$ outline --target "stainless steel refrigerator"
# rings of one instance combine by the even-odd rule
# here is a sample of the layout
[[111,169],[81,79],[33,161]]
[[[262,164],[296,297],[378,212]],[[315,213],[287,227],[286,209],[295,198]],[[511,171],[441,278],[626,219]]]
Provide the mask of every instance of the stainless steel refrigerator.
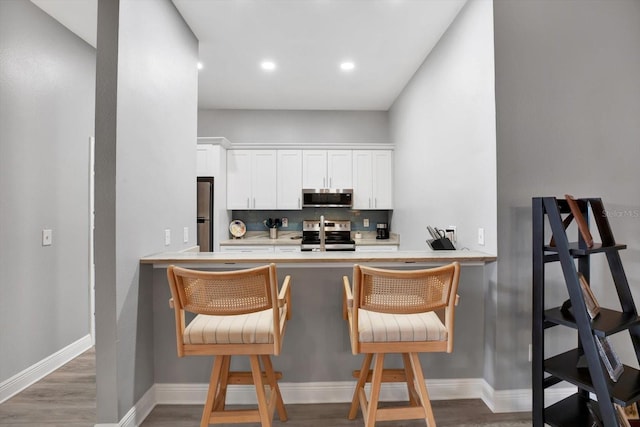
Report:
[[201,252],[213,252],[213,229],[214,195],[214,177],[197,177],[197,242]]

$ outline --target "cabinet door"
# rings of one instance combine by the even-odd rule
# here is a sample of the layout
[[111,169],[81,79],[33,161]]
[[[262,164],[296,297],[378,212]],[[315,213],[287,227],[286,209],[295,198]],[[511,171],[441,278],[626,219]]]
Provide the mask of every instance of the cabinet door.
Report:
[[274,246],[272,245],[228,245],[221,245],[220,248],[221,252],[249,253],[265,253],[265,252],[269,253],[274,252]]
[[283,246],[275,245],[273,250],[277,253],[294,253],[301,252],[301,250],[300,246],[293,246],[289,245]]
[[302,150],[278,150],[277,155],[277,209],[301,209],[302,172]]
[[303,162],[303,177],[302,184],[303,188],[327,188],[328,184],[326,175],[327,169],[327,154],[326,150],[303,150],[302,154]]
[[213,169],[214,169],[213,160],[213,147],[210,145],[197,145],[196,170],[196,176],[214,176]]
[[327,153],[327,169],[328,181],[327,188],[333,188],[344,189],[353,187],[353,181],[352,170],[353,166],[352,161],[352,150],[329,150]]
[[253,150],[251,154],[251,194],[251,209],[276,209],[277,180],[276,172],[277,166],[276,150]]
[[398,250],[398,245],[373,245],[369,246],[356,246],[356,252],[397,252]]
[[353,209],[373,209],[373,201],[372,197],[373,191],[373,169],[372,152],[367,150],[353,150]]
[[387,150],[372,151],[372,185],[373,189],[372,194],[372,207],[375,209],[393,209],[393,200],[392,196],[393,180],[393,163],[392,152]]
[[250,150],[228,150],[227,155],[227,209],[250,209],[252,206],[251,175],[252,163]]

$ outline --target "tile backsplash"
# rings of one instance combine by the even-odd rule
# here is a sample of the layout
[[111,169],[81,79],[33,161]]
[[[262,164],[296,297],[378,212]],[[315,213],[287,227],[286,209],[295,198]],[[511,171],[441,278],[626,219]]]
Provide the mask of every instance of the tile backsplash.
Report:
[[[304,208],[301,210],[285,211],[281,210],[236,210],[232,211],[232,219],[243,221],[246,225],[248,231],[266,231],[263,221],[268,218],[281,218],[286,217],[288,220],[288,228],[281,228],[282,231],[302,231],[302,224],[303,220],[308,220],[319,219],[321,215],[325,215],[325,219],[342,220],[352,220],[352,231],[376,231],[376,224],[379,222],[385,222],[390,223],[392,211],[386,210],[355,210],[344,208]],[[369,219],[369,227],[364,227],[364,219]]]

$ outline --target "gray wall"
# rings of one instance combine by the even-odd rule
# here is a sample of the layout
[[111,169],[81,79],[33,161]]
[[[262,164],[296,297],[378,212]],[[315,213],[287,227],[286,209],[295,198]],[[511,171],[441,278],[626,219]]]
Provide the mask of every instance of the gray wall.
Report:
[[[465,5],[390,109],[391,137],[395,144],[394,187],[394,210],[391,228],[401,235],[401,249],[412,250],[427,249],[427,225],[442,228],[451,225],[457,226],[458,247],[496,254],[496,226],[495,119],[492,2],[484,0],[472,0]],[[485,246],[478,245],[477,228],[485,229]]]
[[225,137],[233,144],[263,143],[268,144],[294,144],[298,145],[313,144],[390,144],[387,112],[381,111],[304,111],[262,110],[200,110],[198,117],[198,137]]
[[[352,267],[278,267],[279,284],[286,275],[291,275],[292,317],[287,326],[281,354],[273,359],[274,367],[283,373],[282,383],[352,381],[352,371],[359,369],[362,363],[362,355],[354,356],[351,352],[347,325],[342,317],[342,276],[352,277]],[[483,367],[478,355],[483,353],[482,321],[484,314],[481,302],[483,297],[483,266],[463,266],[459,285],[460,303],[456,310],[454,353],[425,353],[421,359],[426,377],[431,379],[468,378],[482,378]],[[165,269],[157,268],[153,272],[154,308],[155,381],[159,384],[202,384],[210,376],[211,357],[178,357],[176,352],[175,321],[173,310],[168,307],[170,293]],[[238,369],[249,369],[246,358],[237,358]],[[398,357],[390,356],[388,366],[401,367]]]
[[[3,197],[0,206],[0,326],[0,383],[60,350],[90,333],[88,249],[89,223],[89,139],[94,133],[95,50],[28,1],[0,1],[0,193]],[[43,228],[53,229],[53,246],[41,246],[41,234]]]
[[[100,0],[98,14],[96,133],[96,329],[98,408],[98,423],[117,423],[154,383],[154,373],[152,299],[153,291],[148,270],[140,269],[139,259],[146,255],[165,250],[177,250],[195,245],[197,89],[197,40],[169,0]],[[172,230],[171,245],[164,245],[164,229]],[[183,227],[189,227],[189,241],[184,243],[182,237]]]
[[[635,0],[553,1],[525,1],[495,0],[495,33],[498,176],[498,252],[496,342],[496,377],[492,382],[496,389],[524,388],[530,384],[530,365],[527,361],[527,346],[531,339],[531,198],[535,196],[562,196],[567,193],[579,197],[602,197],[606,207],[613,215],[610,220],[616,239],[627,244],[629,249],[622,252],[623,262],[637,302],[640,297],[640,194],[638,188],[640,173],[637,164],[640,157],[640,50],[640,2]],[[592,286],[601,305],[619,309],[608,270],[603,267],[602,258],[594,257],[592,261]],[[549,275],[547,306],[556,305],[567,296],[553,289],[563,287],[558,268],[552,267]],[[637,366],[626,334],[617,334],[615,344],[624,362]],[[557,353],[563,346],[575,344],[575,334],[564,344],[555,330],[545,333],[550,340],[549,354]]]

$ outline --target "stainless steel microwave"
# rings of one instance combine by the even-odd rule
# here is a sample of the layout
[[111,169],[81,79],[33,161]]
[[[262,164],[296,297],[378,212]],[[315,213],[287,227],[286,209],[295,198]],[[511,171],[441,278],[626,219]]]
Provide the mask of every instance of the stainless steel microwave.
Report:
[[303,199],[302,207],[352,207],[353,201],[353,189],[302,189],[302,201]]

